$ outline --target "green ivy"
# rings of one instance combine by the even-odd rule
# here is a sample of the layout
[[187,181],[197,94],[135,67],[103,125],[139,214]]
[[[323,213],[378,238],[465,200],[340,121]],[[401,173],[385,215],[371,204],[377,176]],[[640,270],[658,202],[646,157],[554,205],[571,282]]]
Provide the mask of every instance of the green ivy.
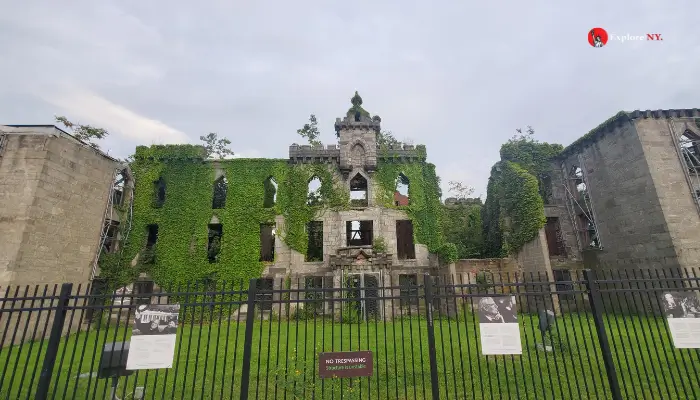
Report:
[[[290,165],[286,159],[235,159],[211,161],[205,160],[203,147],[188,145],[138,146],[131,168],[135,181],[132,230],[124,244],[122,257],[105,257],[100,273],[121,284],[127,284],[142,272],[148,272],[158,284],[172,284],[213,279],[227,281],[258,277],[266,264],[260,261],[260,224],[273,223],[278,214],[285,218],[284,228],[278,234],[290,248],[305,255],[307,248],[306,224],[317,218],[324,209],[339,210],[349,209],[349,194],[331,164],[302,164]],[[439,181],[434,165],[422,162],[408,163],[380,162],[375,175],[379,184],[377,196],[381,205],[394,209],[393,197],[396,177],[402,172],[410,181],[410,206],[402,207],[413,221],[416,243],[425,244],[432,253],[442,251],[444,259],[453,260],[452,251],[447,251],[440,227],[442,216]],[[208,226],[215,215],[223,229],[217,262],[210,263],[207,256]],[[213,189],[218,169],[227,179],[227,200],[224,209],[212,209]],[[320,194],[321,204],[307,205],[308,184],[314,176],[321,180]],[[162,177],[166,185],[165,203],[159,208],[153,206],[154,182]],[[151,252],[145,250],[148,224],[158,224],[158,243]],[[274,206],[268,207],[274,191],[266,181],[271,176],[278,185]]]
[[[413,222],[415,242],[426,245],[430,252],[440,254],[441,250],[446,243],[442,233],[442,211],[440,181],[435,172],[435,166],[429,163],[421,162],[401,163],[396,160],[391,159],[378,162],[374,178],[378,184],[375,199],[380,206],[404,210]],[[409,206],[396,206],[394,202],[394,195],[396,188],[396,181],[401,173],[409,179]],[[452,257],[452,252],[443,252],[442,261],[450,263],[456,259]]]
[[455,244],[459,259],[478,258],[482,258],[484,245],[483,241],[482,220],[481,211],[483,206],[480,201],[473,203],[468,203],[462,202],[451,206],[443,205],[444,212],[443,227],[443,233],[446,240]]
[[[120,262],[106,262],[101,273],[125,284],[140,272],[149,272],[156,282],[172,283],[198,281],[215,275],[218,280],[228,281],[259,276],[265,264],[259,261],[260,244],[259,225],[274,222],[276,215],[283,215],[285,219],[284,231],[278,232],[289,247],[304,254],[307,246],[305,227],[307,222],[313,220],[322,208],[341,209],[348,207],[349,193],[342,189],[329,165],[289,165],[286,159],[238,159],[205,161],[201,147],[188,145],[178,146],[138,146],[131,168],[135,179],[134,222]],[[207,256],[208,227],[213,215],[224,227],[217,262],[210,263]],[[227,200],[224,209],[212,209],[213,187],[218,168],[228,180]],[[309,181],[316,175],[322,182],[320,193],[324,203],[310,207],[306,202]],[[155,255],[147,254],[145,248],[148,224],[157,224],[159,228]],[[161,177],[166,181],[165,201],[161,209],[153,206],[154,182]],[[270,208],[271,185],[264,183],[272,176],[278,184],[276,203]],[[133,259],[137,260],[137,269],[130,266]],[[144,258],[152,258],[152,264],[144,263]]]
[[487,190],[487,198],[482,213],[484,231],[486,255],[490,257],[502,257],[508,254],[513,254],[520,250],[524,245],[535,238],[546,222],[544,211],[544,203],[539,193],[538,180],[526,170],[515,163],[508,161],[500,161],[492,169]]

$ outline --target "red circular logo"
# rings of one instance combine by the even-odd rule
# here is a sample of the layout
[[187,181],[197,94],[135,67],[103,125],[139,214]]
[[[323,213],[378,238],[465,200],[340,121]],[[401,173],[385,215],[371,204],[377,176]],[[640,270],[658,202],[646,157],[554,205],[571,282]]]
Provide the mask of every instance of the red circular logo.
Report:
[[588,34],[588,41],[591,46],[596,47],[602,47],[606,45],[608,40],[608,34],[604,28],[597,27],[590,30]]

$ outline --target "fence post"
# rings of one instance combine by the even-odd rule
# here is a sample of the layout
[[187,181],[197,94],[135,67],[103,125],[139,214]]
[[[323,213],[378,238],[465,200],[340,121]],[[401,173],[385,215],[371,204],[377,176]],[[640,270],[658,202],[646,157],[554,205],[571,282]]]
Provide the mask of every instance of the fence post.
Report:
[[426,313],[428,337],[428,345],[429,355],[430,371],[432,395],[433,400],[439,400],[440,395],[439,386],[437,364],[436,349],[433,319],[433,303],[434,299],[433,290],[434,289],[431,275],[425,274],[424,277],[424,285],[426,309]]
[[247,400],[249,395],[249,387],[252,341],[254,320],[254,312],[256,300],[257,288],[257,279],[251,279],[249,283],[248,296],[247,300],[246,321],[243,358],[242,365],[241,383],[240,400]]
[[604,324],[602,310],[603,309],[602,298],[596,279],[595,271],[588,269],[583,271],[588,291],[590,305],[592,312],[597,334],[601,349],[605,368],[611,391],[612,396],[614,400],[621,400],[622,397],[610,346]]
[[64,325],[73,285],[71,282],[62,284],[56,308],[44,359],[38,382],[36,395],[35,399],[40,400],[46,400],[52,377],[53,370],[56,359]]

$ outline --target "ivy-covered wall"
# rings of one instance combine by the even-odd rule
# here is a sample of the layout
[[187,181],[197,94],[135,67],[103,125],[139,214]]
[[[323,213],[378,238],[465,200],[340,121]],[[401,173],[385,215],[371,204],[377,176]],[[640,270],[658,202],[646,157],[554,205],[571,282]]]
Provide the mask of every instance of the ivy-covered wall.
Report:
[[[304,254],[307,246],[306,223],[313,220],[322,207],[338,210],[349,209],[349,193],[330,164],[289,164],[287,159],[253,159],[205,160],[202,147],[189,145],[138,146],[131,167],[135,182],[132,227],[119,255],[106,255],[101,261],[101,275],[109,280],[112,286],[128,283],[142,272],[148,272],[157,283],[176,283],[207,279],[222,280],[247,279],[261,275],[264,265],[260,260],[260,223],[273,223],[277,215],[284,216],[285,222],[281,237],[290,248]],[[441,253],[446,260],[450,257],[450,245],[444,243],[440,227],[441,213],[439,181],[434,165],[423,162],[407,163],[379,162],[374,180],[380,184],[376,191],[378,204],[394,209],[393,196],[398,174],[403,172],[409,179],[410,206],[402,207],[413,220],[415,241],[426,245],[431,252]],[[208,228],[212,216],[216,216],[223,229],[221,248],[217,262],[210,263],[207,256]],[[218,170],[228,179],[228,189],[225,208],[212,210],[213,186]],[[153,263],[143,263],[149,224],[158,224],[158,236]],[[307,206],[308,183],[315,176],[321,179],[322,185],[320,191],[325,203],[321,206]],[[265,208],[265,180],[271,176],[278,185],[276,203],[272,208]],[[154,206],[154,182],[162,177],[166,186],[165,203],[159,208]],[[131,262],[136,259],[140,260],[134,268]]]
[[502,161],[493,166],[487,189],[487,199],[482,210],[482,218],[484,229],[485,252],[487,257],[503,257],[517,252],[528,242],[534,239],[546,222],[544,211],[544,203],[540,193],[537,178],[519,165],[509,161]]

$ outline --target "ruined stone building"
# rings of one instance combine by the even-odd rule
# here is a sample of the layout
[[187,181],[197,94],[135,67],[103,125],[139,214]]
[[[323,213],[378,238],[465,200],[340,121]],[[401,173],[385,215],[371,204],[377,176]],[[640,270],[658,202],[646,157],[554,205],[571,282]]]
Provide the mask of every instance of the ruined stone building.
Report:
[[122,222],[113,207],[128,204],[128,169],[117,160],[82,142],[53,125],[0,125],[0,286],[4,289],[9,285],[30,285],[68,282],[87,283],[96,272],[98,256],[103,246],[106,252],[117,251],[119,244],[115,226]]
[[[286,279],[291,287],[338,287],[347,280],[364,287],[419,283],[423,274],[438,266],[437,252],[443,244],[440,228],[440,191],[434,165],[427,163],[425,147],[402,144],[378,147],[381,119],[368,113],[362,106],[362,100],[356,92],[350,109],[335,122],[336,144],[317,146],[291,144],[288,159],[207,159],[201,146],[181,145],[138,147],[131,167],[135,176],[134,224],[125,252],[131,267],[143,270],[160,286],[170,281],[217,282],[262,276],[261,287],[279,287]],[[376,301],[362,308],[368,313],[379,313]]]
[[583,266],[594,268],[645,268],[658,269],[698,267],[700,260],[700,146],[700,112],[696,109],[621,112],[566,148],[553,162],[554,174],[551,180],[552,194],[546,199],[545,210],[547,221],[545,232],[551,263],[556,275],[557,268],[579,268]]

